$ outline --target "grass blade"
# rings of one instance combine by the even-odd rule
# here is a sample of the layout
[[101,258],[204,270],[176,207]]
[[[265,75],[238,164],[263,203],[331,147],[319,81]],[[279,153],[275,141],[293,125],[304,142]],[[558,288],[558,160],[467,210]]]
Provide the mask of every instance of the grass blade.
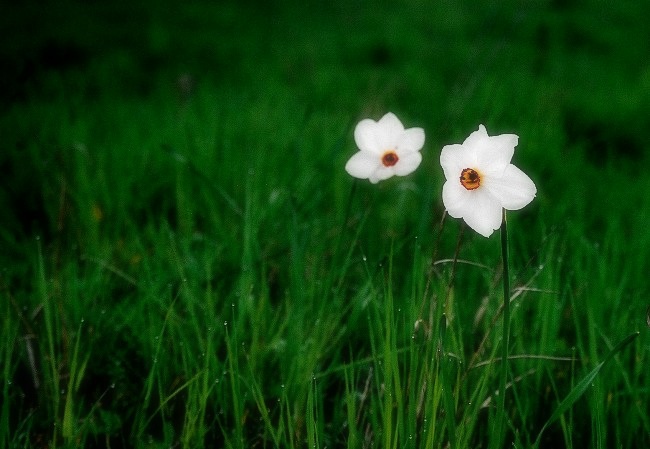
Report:
[[582,381],[577,384],[560,404],[544,425],[540,431],[533,446],[535,448],[539,447],[540,440],[544,431],[565,412],[584,394],[605,364],[614,357],[617,353],[621,351],[637,337],[640,335],[638,331],[627,337],[616,345],[607,355]]
[[447,429],[449,438],[449,448],[454,449],[457,447],[456,440],[456,430],[455,405],[452,384],[450,377],[449,368],[450,363],[446,348],[446,331],[447,323],[446,316],[444,313],[441,318],[439,327],[440,331],[441,357],[440,362],[440,367],[443,385],[443,396]]

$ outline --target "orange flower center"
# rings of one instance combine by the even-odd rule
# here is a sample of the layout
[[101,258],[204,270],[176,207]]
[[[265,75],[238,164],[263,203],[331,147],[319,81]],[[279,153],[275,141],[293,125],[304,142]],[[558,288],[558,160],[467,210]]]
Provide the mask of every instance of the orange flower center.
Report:
[[393,166],[397,163],[399,159],[397,155],[394,150],[387,150],[383,155],[381,159],[382,162],[384,166],[389,167]]
[[481,177],[479,173],[475,170],[470,168],[466,168],[461,171],[460,181],[463,186],[468,190],[473,190],[477,189],[480,185],[481,181]]

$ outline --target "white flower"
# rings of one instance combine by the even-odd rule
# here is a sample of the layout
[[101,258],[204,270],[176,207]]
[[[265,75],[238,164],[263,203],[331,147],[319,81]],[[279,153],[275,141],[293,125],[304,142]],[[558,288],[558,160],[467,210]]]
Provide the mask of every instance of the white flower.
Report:
[[425,138],[424,130],[420,128],[405,129],[400,121],[394,114],[389,112],[376,122],[370,119],[365,119],[358,123],[354,133],[355,141],[360,151],[353,155],[346,164],[345,169],[353,177],[364,179],[369,179],[371,183],[376,183],[394,175],[404,176],[413,172],[421,164],[422,157],[419,151],[423,147]]
[[462,144],[447,145],[442,149],[440,160],[446,179],[442,192],[443,202],[448,213],[455,218],[462,218],[473,230],[488,238],[493,231],[500,228],[502,221],[502,210],[518,210],[530,203],[536,195],[536,187],[532,180],[522,171],[510,163],[518,140],[518,135],[508,134],[489,136],[484,126],[480,125],[478,131],[473,132]]

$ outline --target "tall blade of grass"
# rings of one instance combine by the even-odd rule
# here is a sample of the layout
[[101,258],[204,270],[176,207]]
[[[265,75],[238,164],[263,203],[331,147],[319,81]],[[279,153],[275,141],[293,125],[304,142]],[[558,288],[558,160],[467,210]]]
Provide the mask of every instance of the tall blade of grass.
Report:
[[243,410],[244,406],[241,391],[239,371],[239,354],[236,341],[236,329],[232,330],[235,335],[231,336],[228,330],[227,324],[225,324],[225,338],[227,353],[228,373],[230,382],[233,411],[234,434],[235,442],[233,448],[244,448],[244,443],[243,420],[244,422]]
[[273,443],[273,447],[281,447],[279,430],[275,429],[271,418],[270,411],[265,402],[265,397],[260,384],[254,377],[253,371],[249,369],[251,381],[248,387],[249,391],[250,391],[260,413],[261,420],[264,424],[264,433],[270,435]]
[[[43,307],[47,345],[47,359],[49,363],[50,376],[52,396],[52,412],[56,424],[59,418],[60,393],[60,378],[57,363],[59,359],[56,349],[56,344],[55,335],[57,335],[57,325],[56,314],[52,298],[48,293],[47,282],[45,274],[44,260],[40,240],[37,239],[38,247],[38,287]],[[58,432],[59,426],[55,425],[53,430],[51,446],[57,448]]]
[[356,393],[354,383],[354,363],[352,363],[344,369],[345,392],[346,390],[345,399],[348,433],[347,442],[347,448],[355,448],[360,446],[360,439],[358,435],[356,397]]
[[0,366],[2,366],[1,374],[3,379],[7,380],[3,382],[2,395],[3,399],[0,411],[0,447],[9,447],[11,438],[9,398],[12,381],[12,366],[13,352],[16,345],[18,332],[17,325],[13,325],[14,321],[10,318],[12,314],[9,298],[7,298],[6,305],[5,317],[0,334],[2,345],[0,345]]
[[641,334],[637,331],[627,337],[617,344],[597,366],[580,382],[575,386],[550,417],[543,426],[538,435],[533,446],[535,448],[539,447],[542,435],[545,430],[575,403],[587,390],[605,364],[614,357],[617,353],[621,351],[637,337]]
[[[509,253],[507,223],[506,211],[504,208],[502,212],[501,239],[501,247],[503,271],[503,325],[501,365],[499,394],[497,406],[496,427],[496,438],[494,448],[502,447],[505,438],[506,428],[506,416],[505,405],[506,387],[509,368],[508,360],[509,348],[510,322],[510,294]],[[514,382],[512,387],[514,390]]]
[[68,441],[74,437],[77,429],[74,417],[74,393],[78,390],[80,383],[83,378],[86,366],[90,357],[89,351],[80,365],[78,364],[79,350],[83,324],[84,320],[82,318],[77,332],[77,336],[71,362],[69,369],[70,370],[66,398],[64,408],[64,413],[62,425],[62,436]]
[[447,323],[446,316],[444,313],[440,320],[439,328],[441,351],[441,360],[440,367],[442,379],[442,389],[445,411],[445,415],[449,438],[449,447],[453,449],[457,448],[456,441],[455,404],[453,395],[453,391],[449,374],[449,367],[450,361],[446,349],[446,337]]
[[167,311],[161,328],[159,333],[155,338],[156,343],[155,345],[151,368],[145,381],[145,392],[142,404],[135,422],[138,423],[133,427],[135,439],[141,439],[146,431],[146,427],[153,417],[153,415],[147,419],[146,413],[151,400],[153,387],[156,382],[156,377],[159,372],[158,360],[162,348],[164,335],[174,307],[178,295],[173,299]]
[[319,419],[317,407],[317,399],[316,380],[312,378],[307,398],[307,406],[306,417],[307,421],[306,426],[308,447],[316,449],[320,447],[319,440],[318,421]]

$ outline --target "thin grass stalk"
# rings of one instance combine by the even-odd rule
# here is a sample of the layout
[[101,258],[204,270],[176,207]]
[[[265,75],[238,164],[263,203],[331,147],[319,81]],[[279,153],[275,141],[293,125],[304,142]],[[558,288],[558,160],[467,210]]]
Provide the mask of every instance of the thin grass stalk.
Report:
[[508,364],[509,339],[510,329],[510,291],[509,268],[509,254],[506,212],[503,208],[502,217],[502,224],[500,229],[501,239],[501,247],[503,271],[503,323],[502,348],[500,380],[497,407],[496,426],[495,433],[497,437],[496,442],[492,447],[498,448],[503,447],[506,426],[505,419],[505,401],[507,380],[509,367]]
[[446,422],[448,433],[449,445],[450,449],[455,449],[458,447],[456,441],[456,427],[455,416],[456,412],[450,373],[450,362],[446,345],[447,341],[446,339],[447,323],[446,315],[443,313],[439,323],[440,345],[441,349],[440,356],[440,370],[443,386],[442,388]]

